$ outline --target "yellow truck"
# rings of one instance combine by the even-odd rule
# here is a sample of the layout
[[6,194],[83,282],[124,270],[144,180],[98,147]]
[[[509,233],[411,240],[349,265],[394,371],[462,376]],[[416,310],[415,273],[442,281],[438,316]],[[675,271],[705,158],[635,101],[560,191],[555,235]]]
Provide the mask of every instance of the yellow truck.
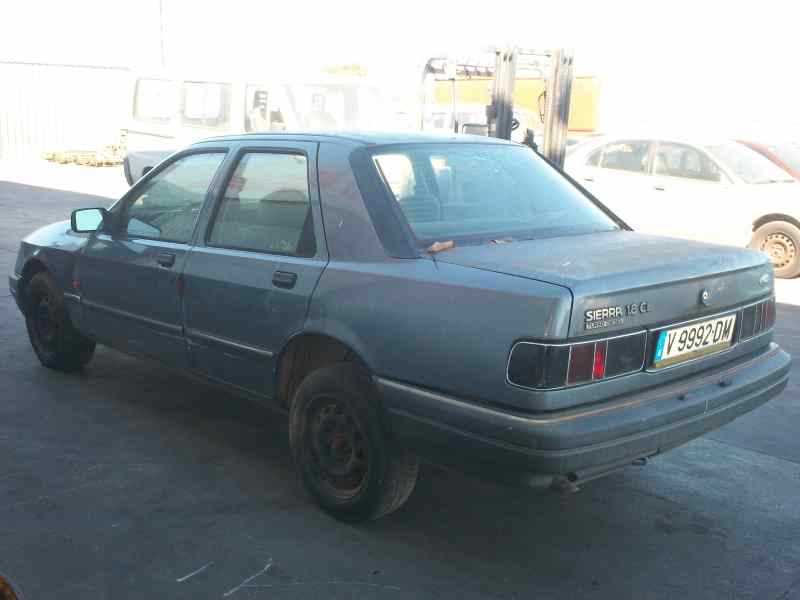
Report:
[[[568,131],[578,135],[599,132],[599,107],[600,80],[594,76],[576,76],[572,86],[568,126]],[[492,79],[487,77],[458,78],[455,82],[456,105],[460,106],[467,105],[474,106],[478,105],[485,106],[491,103],[491,95]],[[514,96],[514,107],[538,115],[542,113],[544,108],[542,95],[545,89],[545,79],[538,77],[516,78]],[[435,80],[433,91],[433,103],[443,107],[451,107],[453,103],[453,82],[448,80]],[[538,120],[537,132],[542,127],[541,120]]]

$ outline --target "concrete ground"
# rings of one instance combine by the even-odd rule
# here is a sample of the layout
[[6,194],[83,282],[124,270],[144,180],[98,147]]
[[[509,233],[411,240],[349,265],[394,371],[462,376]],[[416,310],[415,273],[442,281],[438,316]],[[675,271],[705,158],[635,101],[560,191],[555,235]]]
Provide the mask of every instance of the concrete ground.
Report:
[[[399,598],[717,598],[800,599],[800,373],[782,396],[731,424],[652,461],[586,485],[580,493],[565,497],[497,486],[431,467],[424,467],[415,493],[401,510],[379,521],[354,527],[331,520],[312,505],[290,465],[285,418],[155,365],[101,347],[83,375],[64,375],[41,368],[30,348],[22,319],[7,291],[0,290],[0,567],[29,598],[169,598]],[[18,239],[38,226],[65,217],[76,207],[108,204],[108,197],[126,189],[120,170],[38,164],[25,171],[0,164],[0,273],[11,271]],[[776,340],[794,355],[800,352],[800,281],[780,282]]]

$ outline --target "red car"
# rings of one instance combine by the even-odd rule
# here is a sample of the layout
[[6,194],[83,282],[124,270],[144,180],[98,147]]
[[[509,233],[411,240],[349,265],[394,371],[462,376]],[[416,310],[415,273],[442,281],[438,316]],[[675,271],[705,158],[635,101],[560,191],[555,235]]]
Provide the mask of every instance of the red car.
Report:
[[745,140],[736,140],[761,154],[783,169],[796,179],[800,181],[800,144],[784,143],[769,144]]

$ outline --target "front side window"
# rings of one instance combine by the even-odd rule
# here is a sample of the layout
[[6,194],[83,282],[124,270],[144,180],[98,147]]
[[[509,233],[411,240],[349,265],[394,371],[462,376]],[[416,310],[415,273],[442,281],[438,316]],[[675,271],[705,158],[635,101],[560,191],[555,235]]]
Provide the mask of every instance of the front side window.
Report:
[[436,241],[458,240],[462,242],[499,240],[505,241],[614,230],[619,228],[602,210],[528,148],[508,145],[470,144],[422,144],[373,152],[373,161],[388,189],[420,243],[426,244]]
[[219,127],[224,125],[228,122],[230,99],[230,84],[207,82],[199,82],[185,81],[182,88],[182,119],[185,124],[206,127]]
[[304,155],[294,154],[260,153],[245,153],[240,160],[227,186],[208,239],[208,245],[261,252],[303,256],[313,256],[316,252],[309,196],[307,159]]
[[124,206],[122,230],[128,237],[144,237],[185,243],[191,239],[195,224],[210,184],[225,155],[221,152],[188,155],[175,161],[144,184],[138,194]]
[[606,145],[603,149],[601,161],[601,166],[605,168],[640,173],[646,173],[648,168],[649,151],[650,145],[647,141],[621,141]]
[[720,172],[716,165],[705,155],[696,149],[686,145],[670,143],[660,143],[656,152],[654,164],[654,174],[717,182],[720,181]]
[[168,124],[175,109],[175,89],[171,81],[158,79],[139,79],[136,83],[134,101],[134,118],[138,120]]

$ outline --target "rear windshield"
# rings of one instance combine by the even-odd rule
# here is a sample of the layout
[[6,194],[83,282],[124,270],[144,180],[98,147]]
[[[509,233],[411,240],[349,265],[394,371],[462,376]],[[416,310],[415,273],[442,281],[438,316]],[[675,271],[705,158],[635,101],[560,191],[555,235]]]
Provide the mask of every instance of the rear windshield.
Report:
[[614,230],[620,228],[601,209],[527,147],[506,145],[470,144],[424,144],[373,152],[374,163],[420,243],[455,240],[516,240]]

